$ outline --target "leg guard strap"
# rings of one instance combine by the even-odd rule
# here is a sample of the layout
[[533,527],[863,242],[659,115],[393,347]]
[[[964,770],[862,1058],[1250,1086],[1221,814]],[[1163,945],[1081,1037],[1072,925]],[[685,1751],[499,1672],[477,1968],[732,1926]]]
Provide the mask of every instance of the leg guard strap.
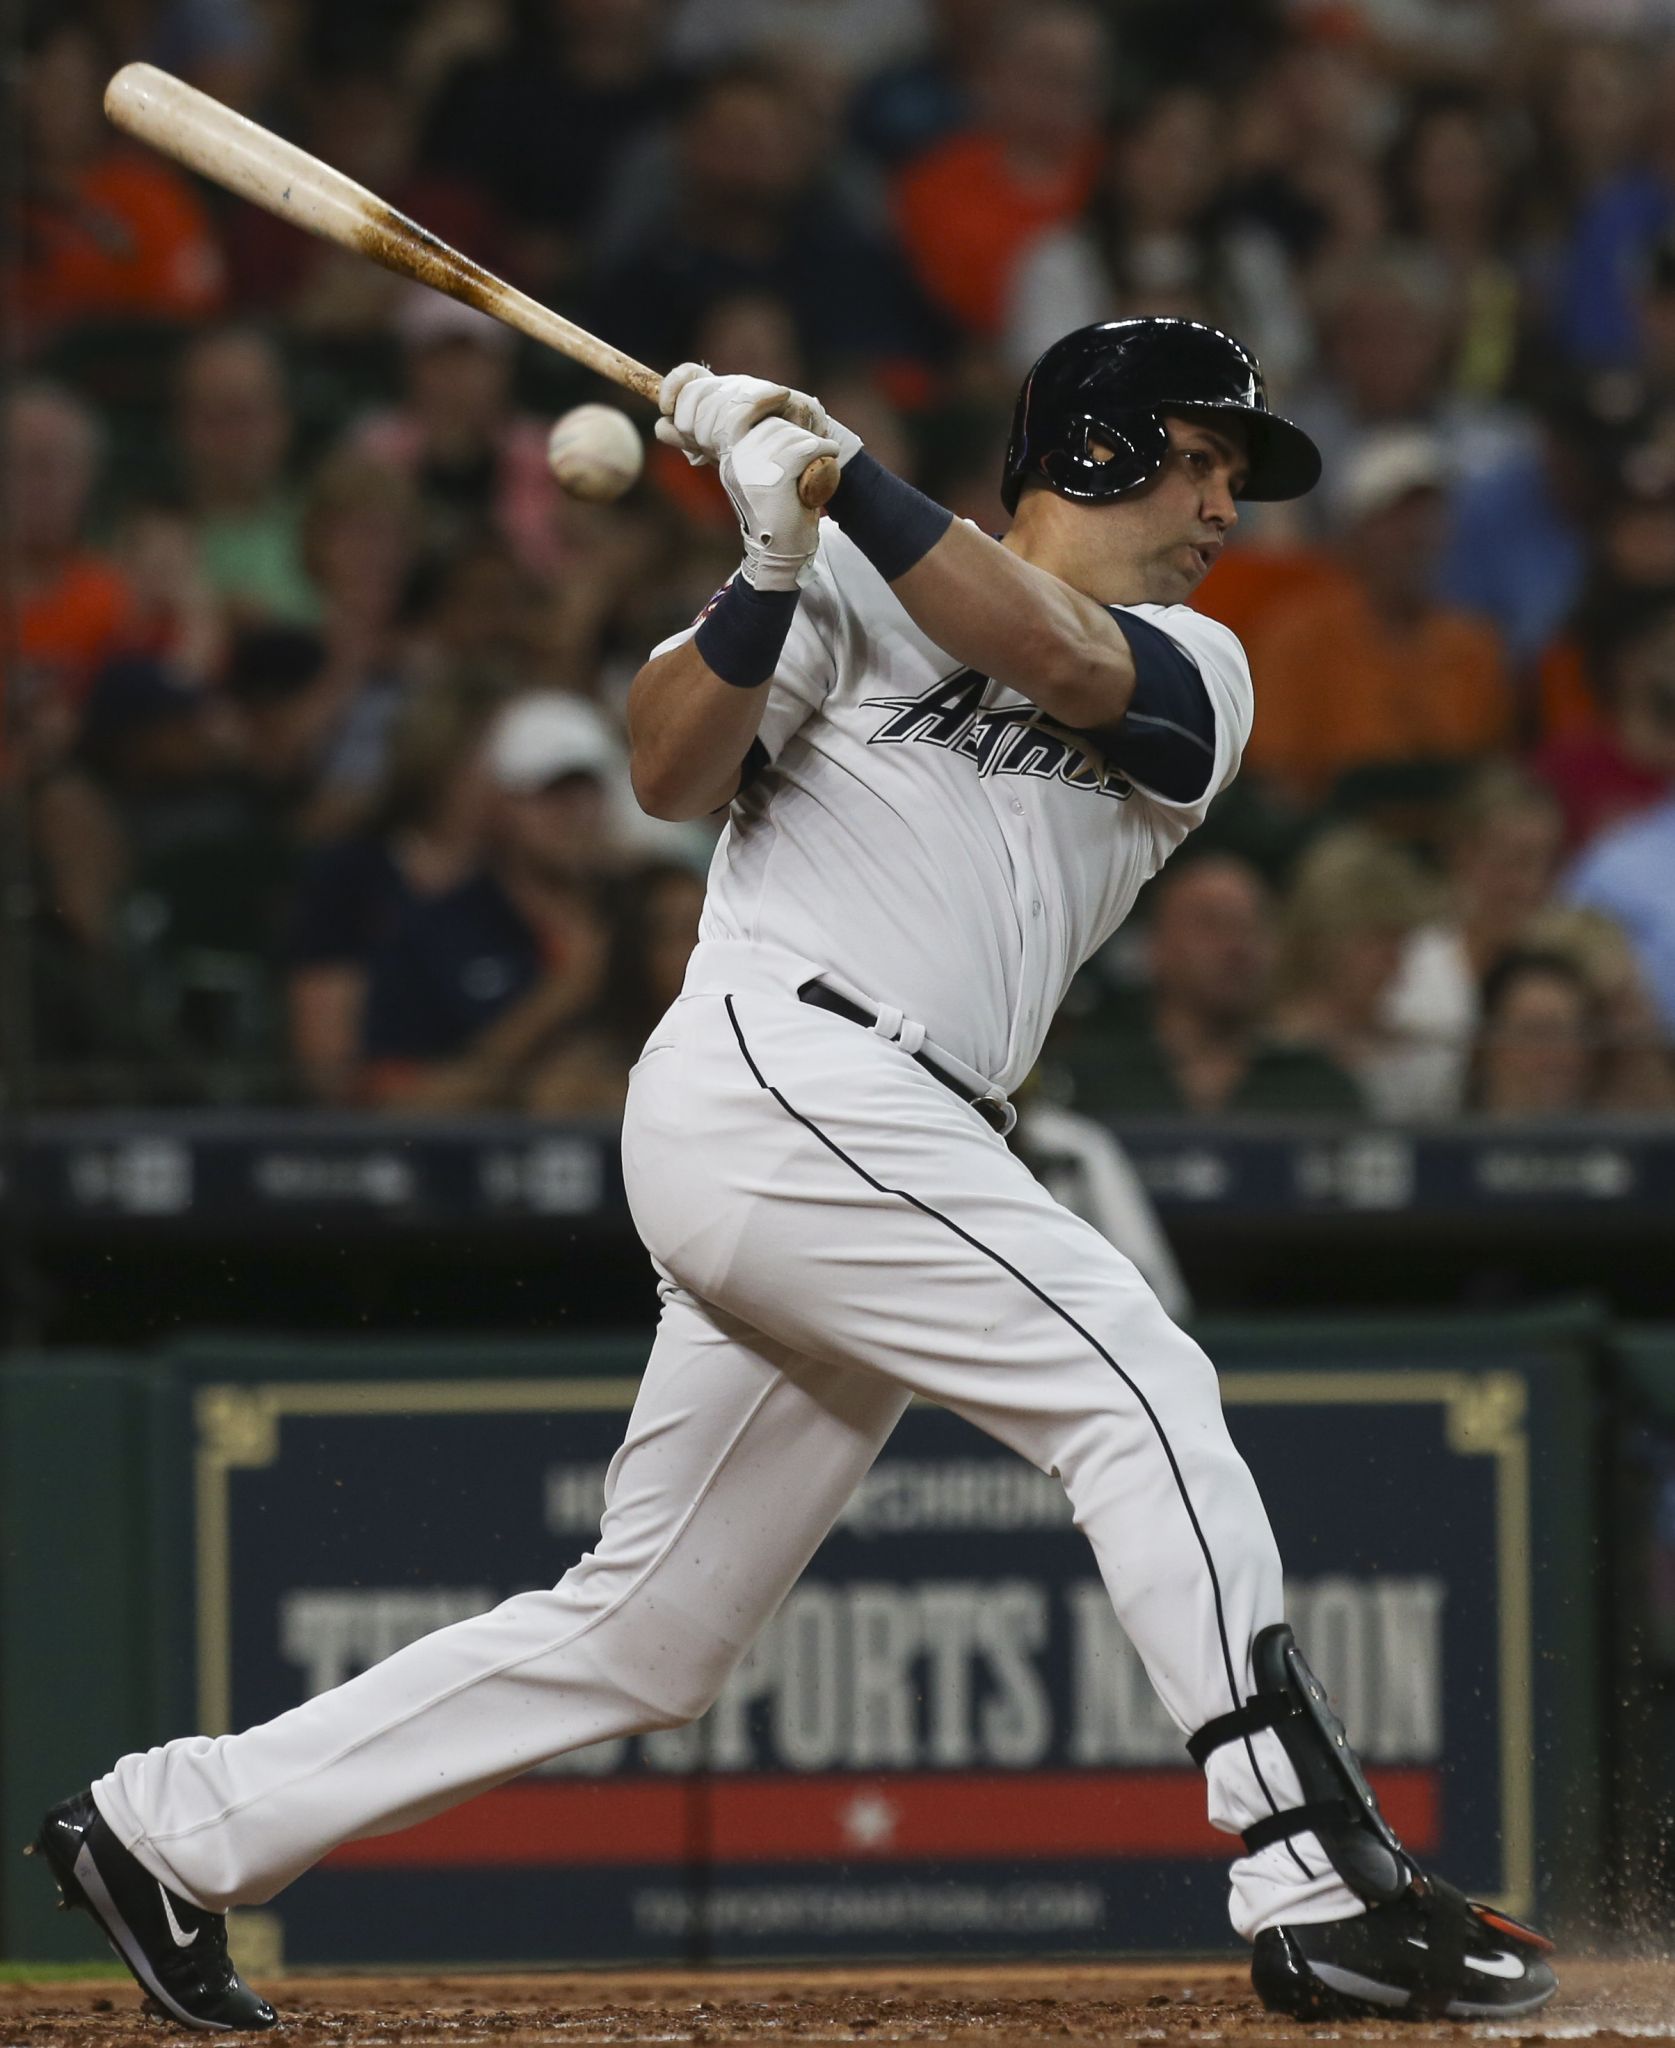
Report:
[[1206,1722],[1188,1741],[1186,1747],[1193,1762],[1201,1768],[1216,1749],[1260,1731],[1276,1726],[1299,1711],[1289,1697],[1283,1694],[1259,1695],[1251,1697],[1244,1706]]
[[1352,1825],[1358,1816],[1345,1800],[1330,1800],[1308,1803],[1264,1818],[1243,1831],[1241,1838],[1248,1853],[1253,1855],[1274,1843],[1305,1833],[1323,1835],[1326,1830]]

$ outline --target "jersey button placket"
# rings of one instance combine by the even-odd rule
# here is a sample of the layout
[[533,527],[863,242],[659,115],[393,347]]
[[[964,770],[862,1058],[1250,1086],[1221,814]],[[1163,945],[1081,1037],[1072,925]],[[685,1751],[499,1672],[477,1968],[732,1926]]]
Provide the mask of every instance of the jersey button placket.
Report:
[[1009,809],[1021,823],[1007,827],[1007,837],[1013,846],[1017,901],[1021,910],[1027,906],[1028,916],[1021,919],[1020,1005],[1012,1020],[1007,1055],[1008,1067],[1015,1061],[1019,1039],[1032,1033],[1038,1017],[1038,1005],[1029,999],[1039,980],[1038,962],[1042,944],[1040,921],[1044,905],[1039,895],[1033,853],[1033,836],[1024,800],[1014,793],[1007,800]]

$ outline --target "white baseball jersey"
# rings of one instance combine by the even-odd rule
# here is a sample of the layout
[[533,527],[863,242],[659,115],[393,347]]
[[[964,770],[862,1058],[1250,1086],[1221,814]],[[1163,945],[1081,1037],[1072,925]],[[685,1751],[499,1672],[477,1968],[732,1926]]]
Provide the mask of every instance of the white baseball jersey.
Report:
[[[1133,606],[1197,662],[1215,711],[1216,754],[1206,794],[1194,803],[1174,803],[1095,760],[1023,696],[959,666],[915,625],[880,575],[829,519],[770,692],[759,735],[772,763],[736,802],[713,861],[701,937],[767,943],[830,967],[846,982],[922,1023],[933,1040],[1004,1090],[1015,1089],[1035,1064],[1048,1027],[1078,968],[1122,922],[1140,891],[1235,774],[1252,719],[1252,685],[1241,644],[1226,628],[1183,606]],[[692,637],[695,627],[662,643],[660,654]]]

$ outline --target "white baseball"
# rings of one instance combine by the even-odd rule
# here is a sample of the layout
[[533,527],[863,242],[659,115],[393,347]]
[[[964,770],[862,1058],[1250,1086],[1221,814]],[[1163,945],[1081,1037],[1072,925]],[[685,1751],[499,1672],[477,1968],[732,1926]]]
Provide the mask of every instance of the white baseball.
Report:
[[547,457],[552,474],[568,495],[590,502],[611,501],[623,495],[639,477],[644,463],[644,446],[639,433],[625,413],[605,404],[589,403],[575,407],[555,421],[548,438]]

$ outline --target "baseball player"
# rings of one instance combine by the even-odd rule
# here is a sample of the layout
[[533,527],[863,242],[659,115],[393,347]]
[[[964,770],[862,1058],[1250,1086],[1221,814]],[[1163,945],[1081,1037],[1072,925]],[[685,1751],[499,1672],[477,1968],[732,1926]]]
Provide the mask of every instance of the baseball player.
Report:
[[[644,807],[673,820],[731,806],[686,984],[635,1067],[622,1137],[629,1202],[661,1277],[661,1321],[623,1447],[611,1466],[599,1543],[560,1583],[443,1630],[261,1727],[135,1753],[44,1819],[37,1841],[68,1903],[87,1906],[140,1981],[179,2019],[201,2027],[268,2027],[275,2016],[227,1961],[224,1909],[265,1900],[341,1841],[406,1826],[570,1749],[701,1715],[797,1578],[915,1393],[947,1405],[1062,1480],[1123,1625],[1206,1780],[1211,1821],[1241,1839],[1229,1900],[1263,2002],[1293,2015],[1503,2017],[1531,2012],[1555,1989],[1542,1938],[1425,1874],[1390,1830],[1284,1620],[1279,1556],[1251,1476],[1226,1434],[1214,1370],[1121,1253],[1050,1197],[1005,1143],[1011,1104],[1072,977],[1235,773],[1252,718],[1251,678],[1235,637],[1183,606],[1237,522],[1239,500],[1298,496],[1320,473],[1314,445],[1268,407],[1258,365],[1235,339],[1188,321],[1139,319],[1078,330],[1047,350],[1020,393],[1003,486],[1015,524],[998,543],[912,490],[802,394],[686,364],[666,380],[660,436],[718,468],[742,521],[744,563],[694,627],[657,650],[634,681],[629,708],[634,777]],[[842,465],[829,521],[804,510],[797,479],[822,454]]]

